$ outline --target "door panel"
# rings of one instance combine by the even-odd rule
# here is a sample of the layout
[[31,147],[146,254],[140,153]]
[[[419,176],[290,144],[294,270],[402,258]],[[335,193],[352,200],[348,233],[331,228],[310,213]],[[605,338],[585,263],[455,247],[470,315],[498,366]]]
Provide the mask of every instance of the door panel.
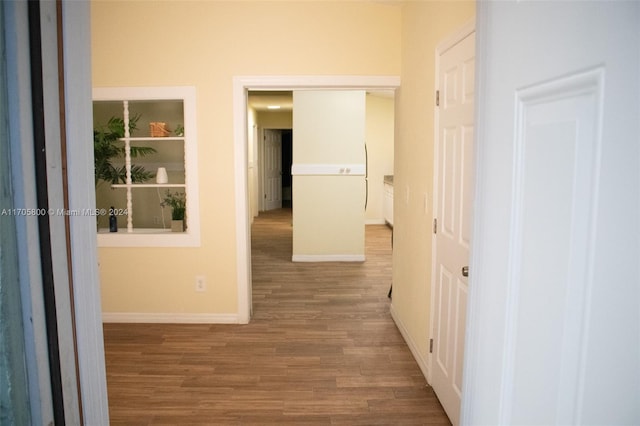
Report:
[[451,239],[455,239],[455,235],[457,222],[457,211],[456,204],[459,198],[458,188],[456,184],[456,173],[459,173],[459,168],[456,163],[459,161],[458,154],[458,137],[459,135],[457,126],[442,129],[441,157],[440,158],[441,182],[439,194],[440,198],[439,209],[439,216],[441,223],[441,235]]
[[[534,417],[544,423],[552,423],[560,418],[570,422],[575,397],[578,363],[569,361],[579,359],[575,337],[584,334],[583,323],[564,315],[567,307],[581,319],[584,315],[585,292],[591,284],[584,273],[590,250],[589,242],[594,236],[590,223],[593,216],[594,178],[599,174],[598,165],[594,160],[601,141],[598,135],[601,121],[599,93],[602,85],[601,70],[596,70],[585,75],[575,75],[533,87],[519,93],[516,151],[518,173],[515,186],[517,234],[513,244],[516,256],[511,284],[514,298],[510,313],[515,325],[508,336],[514,371],[510,403],[519,407],[512,420],[518,424]],[[544,369],[530,368],[530,363],[542,359],[549,361]],[[545,315],[534,322],[527,320],[536,316],[543,306]],[[552,408],[538,414],[540,403]],[[545,88],[554,86],[552,95]],[[557,403],[566,400],[562,406]]]
[[478,69],[478,149],[477,198],[472,247],[472,284],[470,288],[467,351],[463,397],[463,422],[471,424],[640,424],[640,272],[639,268],[640,106],[640,2],[480,2],[478,8],[478,34],[483,34],[477,57],[485,62]]
[[461,396],[468,278],[462,275],[462,268],[468,264],[470,237],[470,219],[472,194],[473,116],[474,87],[473,78],[475,47],[475,35],[471,33],[439,55],[439,75],[441,104],[438,116],[438,131],[436,192],[437,196],[436,215],[438,227],[435,237],[435,268],[436,280],[434,287],[434,341],[431,380],[431,384],[452,422],[458,424]]
[[[464,348],[464,344],[466,325],[467,290],[467,283],[457,279],[457,289],[456,294],[457,296],[455,310],[456,314],[455,323],[455,346],[458,348]],[[452,365],[452,380],[453,386],[457,395],[461,395],[462,391],[463,367],[463,362],[464,358],[460,355],[455,358],[455,364]]]
[[[474,183],[471,167],[465,167],[461,169],[460,184],[461,184],[460,193],[460,199],[461,205],[459,211],[460,216],[459,219],[460,223],[459,244],[467,250],[470,248],[471,230],[471,217]],[[470,125],[461,126],[462,139],[460,148],[462,157],[459,162],[468,166],[473,163],[473,138],[474,126]]]

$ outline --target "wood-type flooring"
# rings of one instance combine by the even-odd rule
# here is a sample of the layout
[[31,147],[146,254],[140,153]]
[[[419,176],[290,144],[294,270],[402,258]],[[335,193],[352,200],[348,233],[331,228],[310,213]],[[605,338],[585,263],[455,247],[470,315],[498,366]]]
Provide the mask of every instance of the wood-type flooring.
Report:
[[[444,425],[450,424],[432,389],[428,385],[389,314],[390,302],[387,295],[391,281],[391,230],[383,225],[366,226],[366,261],[362,263],[291,263],[292,233],[290,208],[260,214],[252,226],[253,317],[249,325],[153,324],[104,324],[110,420],[113,425]],[[215,277],[208,278],[214,288]]]

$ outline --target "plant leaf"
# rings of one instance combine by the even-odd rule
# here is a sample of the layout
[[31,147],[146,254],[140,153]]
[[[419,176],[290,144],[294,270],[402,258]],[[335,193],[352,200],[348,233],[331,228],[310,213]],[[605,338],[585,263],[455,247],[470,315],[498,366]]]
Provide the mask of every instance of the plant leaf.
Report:
[[[125,149],[123,143],[119,140],[124,137],[125,124],[122,118],[113,116],[108,121],[106,125],[94,129],[94,155],[95,183],[96,188],[101,181],[105,181],[113,184],[122,183],[126,183],[126,169],[124,166],[116,167],[112,164],[113,159],[123,158],[125,155]],[[132,164],[131,169],[132,182],[137,183],[145,182],[155,176],[153,172],[148,171],[142,166]],[[152,147],[136,146],[130,146],[130,153],[132,158],[150,155],[158,151]],[[129,127],[130,133],[137,129],[137,123],[140,118],[140,114],[135,114],[129,118]]]

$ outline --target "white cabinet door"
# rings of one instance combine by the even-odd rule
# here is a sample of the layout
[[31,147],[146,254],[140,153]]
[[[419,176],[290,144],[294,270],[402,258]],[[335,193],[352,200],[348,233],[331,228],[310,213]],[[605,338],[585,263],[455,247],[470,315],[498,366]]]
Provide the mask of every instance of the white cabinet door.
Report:
[[640,424],[640,356],[639,189],[640,2],[602,2],[478,2],[478,66],[477,199],[475,210],[462,420],[466,424]]

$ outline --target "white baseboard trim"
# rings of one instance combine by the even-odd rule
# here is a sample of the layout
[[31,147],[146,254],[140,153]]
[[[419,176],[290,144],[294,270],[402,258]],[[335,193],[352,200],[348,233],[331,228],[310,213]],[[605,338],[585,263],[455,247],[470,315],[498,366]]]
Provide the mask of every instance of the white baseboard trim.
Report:
[[365,255],[350,255],[344,254],[346,255],[292,255],[292,261],[295,262],[365,262]]
[[410,350],[425,378],[429,382],[430,380],[429,365],[426,359],[422,357],[415,342],[411,337],[408,331],[402,322],[399,318],[392,302],[390,309],[390,313],[397,327],[402,335]]
[[366,219],[365,221],[365,225],[385,225],[386,223],[385,219]]
[[116,312],[103,312],[102,317],[103,323],[174,323],[213,324],[238,324],[238,314],[209,314],[187,313],[138,313]]

